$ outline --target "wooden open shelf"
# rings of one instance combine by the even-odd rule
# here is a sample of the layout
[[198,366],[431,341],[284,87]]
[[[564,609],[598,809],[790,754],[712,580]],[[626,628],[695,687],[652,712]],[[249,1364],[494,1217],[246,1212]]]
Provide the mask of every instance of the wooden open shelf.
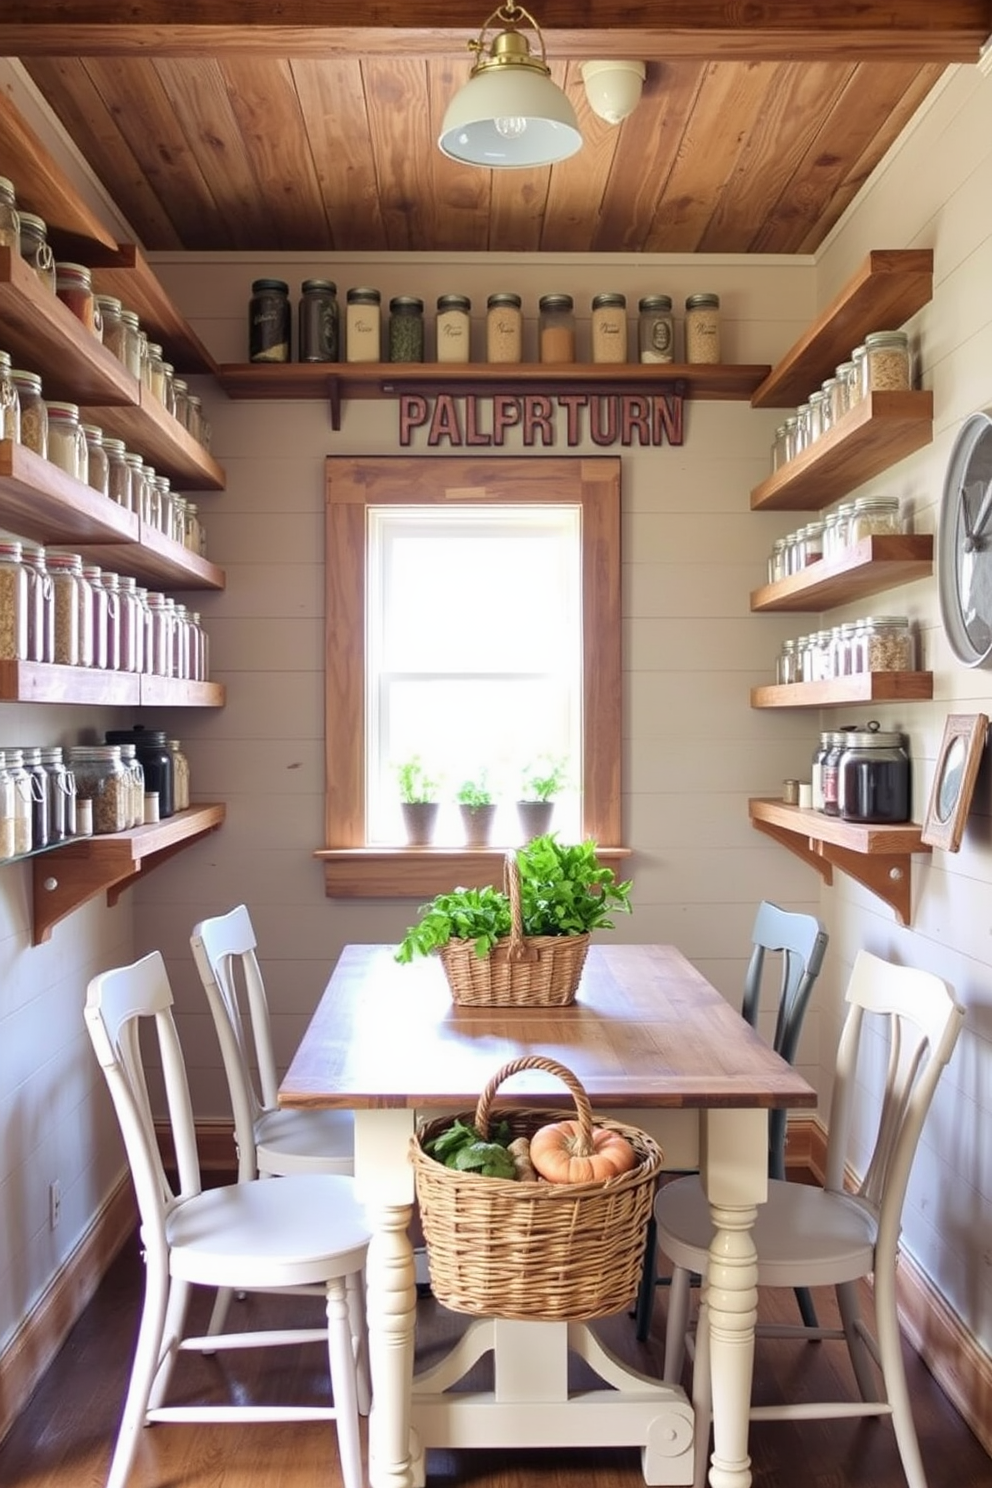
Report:
[[224,805],[195,805],[159,823],[139,827],[127,832],[80,838],[33,858],[33,945],[49,940],[53,926],[93,897],[106,891],[108,905],[114,905],[120,896],[142,874],[159,865],[199,837],[219,827],[225,818]]
[[869,332],[899,328],[932,298],[933,252],[928,250],[872,250],[860,269],[756,390],[751,401],[755,408],[796,407],[846,360]]
[[116,249],[113,236],[80,196],[75,186],[32,130],[6,92],[0,89],[0,156],[4,163],[4,173],[15,182],[18,206],[45,219],[52,241],[64,235],[71,239],[88,240],[90,244],[108,250]]
[[225,705],[226,691],[223,683],[199,682],[150,675],[37,662],[0,660],[0,702],[84,704],[91,706],[116,706],[221,707]]
[[96,293],[114,296],[120,299],[124,307],[137,313],[141,327],[146,330],[151,341],[162,345],[165,357],[178,373],[205,373],[216,375],[217,363],[174,305],[139,247],[130,243],[117,244],[117,261],[111,265],[96,260],[93,269],[93,282]]
[[922,827],[916,824],[858,824],[763,797],[749,800],[749,811],[752,825],[801,858],[830,886],[834,867],[841,869],[890,905],[902,925],[910,924],[911,904],[911,854],[931,852],[921,839]]
[[87,409],[87,418],[101,427],[105,433],[123,439],[127,447],[140,453],[161,474],[167,475],[174,484],[193,490],[223,490],[226,483],[224,471],[212,456],[146,388],[140,386],[138,401],[135,405],[92,408]]
[[934,540],[931,534],[866,537],[832,558],[817,561],[796,573],[752,591],[750,601],[751,612],[816,612],[856,601],[897,586],[931,576]]
[[931,700],[933,690],[933,674],[928,672],[886,671],[856,674],[828,681],[762,685],[751,689],[750,704],[753,708],[821,708],[887,702]]

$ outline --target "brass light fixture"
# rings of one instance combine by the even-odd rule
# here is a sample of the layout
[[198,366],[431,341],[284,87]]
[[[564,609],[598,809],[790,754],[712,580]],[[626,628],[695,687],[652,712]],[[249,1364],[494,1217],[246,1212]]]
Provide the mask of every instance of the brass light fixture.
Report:
[[[478,55],[468,80],[447,107],[438,141],[441,152],[458,162],[499,169],[543,166],[568,158],[583,145],[575,112],[566,95],[551,79],[540,27],[522,6],[504,3],[487,20],[478,37],[468,45]],[[527,38],[520,31],[521,26],[534,30],[541,56],[532,55]],[[503,28],[487,43],[486,34],[495,22]]]

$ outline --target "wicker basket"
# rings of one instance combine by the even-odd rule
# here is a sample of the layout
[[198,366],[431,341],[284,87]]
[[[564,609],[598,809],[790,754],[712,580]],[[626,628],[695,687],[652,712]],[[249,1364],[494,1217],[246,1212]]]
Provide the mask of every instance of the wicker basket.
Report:
[[[604,1181],[568,1184],[497,1179],[450,1169],[426,1154],[423,1147],[452,1123],[448,1116],[423,1124],[410,1143],[433,1292],[442,1304],[457,1312],[526,1320],[583,1320],[620,1312],[631,1305],[640,1282],[647,1227],[663,1157],[659,1144],[639,1129],[604,1119],[597,1126],[622,1133],[634,1147],[638,1162],[631,1171]],[[562,1080],[575,1100],[575,1111],[500,1108],[496,1115],[509,1121],[513,1136],[531,1135],[548,1122],[577,1116],[584,1135],[591,1139],[593,1124],[588,1097],[572,1071],[545,1056],[525,1056],[504,1065],[485,1086],[474,1113],[464,1113],[461,1119],[474,1123],[482,1138],[487,1137],[491,1106],[500,1083],[522,1069],[544,1069]]]
[[569,936],[525,936],[522,931],[519,869],[514,851],[504,858],[504,889],[510,899],[511,933],[482,959],[476,953],[473,939],[453,939],[438,950],[455,1004],[523,1007],[532,1006],[564,1006],[574,1002],[591,938],[588,933]]

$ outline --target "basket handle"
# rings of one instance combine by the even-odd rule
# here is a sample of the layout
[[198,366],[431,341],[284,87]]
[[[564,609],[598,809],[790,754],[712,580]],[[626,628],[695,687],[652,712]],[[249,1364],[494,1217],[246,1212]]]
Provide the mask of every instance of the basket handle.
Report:
[[511,928],[506,952],[508,961],[513,962],[538,960],[538,953],[535,947],[529,945],[523,934],[519,867],[515,849],[506,853],[504,857],[504,888],[510,902]]
[[575,1103],[580,1135],[575,1149],[576,1155],[587,1156],[593,1152],[593,1127],[591,1106],[585,1090],[573,1072],[559,1062],[543,1055],[531,1055],[520,1057],[507,1063],[496,1072],[481,1092],[477,1105],[474,1123],[482,1141],[488,1140],[488,1126],[491,1108],[499,1086],[513,1074],[526,1069],[541,1069],[556,1076],[566,1085]]

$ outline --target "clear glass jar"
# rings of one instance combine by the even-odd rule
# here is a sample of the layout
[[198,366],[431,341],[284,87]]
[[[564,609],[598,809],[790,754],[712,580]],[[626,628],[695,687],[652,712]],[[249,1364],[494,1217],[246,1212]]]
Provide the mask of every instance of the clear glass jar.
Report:
[[171,490],[171,485],[168,477],[156,474],[153,482],[156,494],[156,525],[163,535],[172,536],[174,520],[173,505],[174,499]]
[[784,575],[787,577],[797,572],[799,567],[799,546],[797,533],[793,532],[786,535],[784,539],[783,556]]
[[249,361],[265,363],[289,363],[292,359],[292,317],[288,282],[273,278],[264,278],[253,281],[249,309]]
[[841,502],[836,509],[836,534],[839,552],[845,549],[850,545],[850,524],[854,509],[854,502]]
[[20,442],[20,407],[18,394],[11,373],[11,362],[9,354],[0,350],[0,440],[9,439],[15,442]]
[[98,835],[125,831],[128,825],[131,786],[128,773],[123,764],[119,745],[75,745],[69,747],[68,759],[75,779],[77,801],[92,801],[93,833]]
[[862,371],[862,366],[866,353],[866,348],[863,344],[853,349],[850,363],[851,369],[848,385],[848,397],[849,405],[852,409],[862,400],[863,394],[864,375]]
[[833,396],[837,381],[835,376],[824,381],[821,387],[820,417],[821,427],[821,433],[825,434],[829,432],[835,422]]
[[48,419],[48,460],[68,475],[85,484],[88,478],[88,452],[86,438],[79,421],[79,410],[77,405],[59,401],[49,401],[47,405]]
[[7,247],[15,250],[19,249],[20,219],[16,206],[16,201],[13,183],[8,178],[0,176],[0,247]]
[[119,578],[116,572],[105,570],[99,572],[93,584],[102,590],[105,598],[106,620],[106,670],[117,671],[121,669],[121,608],[119,588]]
[[123,459],[128,471],[127,509],[132,511],[140,516],[142,512],[145,480],[145,467],[141,455],[125,449]]
[[136,644],[136,652],[139,663],[136,670],[144,675],[152,673],[151,615],[148,603],[148,589],[136,584],[135,594],[137,603]]
[[0,750],[0,862],[8,861],[15,856],[15,789],[13,779],[8,771],[5,752]]
[[139,608],[136,581],[133,576],[120,575],[118,579],[120,651],[120,670],[134,673],[141,671],[142,654],[139,650]]
[[100,323],[92,287],[91,269],[81,264],[60,261],[56,263],[56,292],[58,297],[89,332],[99,339],[101,331]]
[[187,621],[187,610],[186,605],[172,601],[172,654],[171,671],[173,676],[187,681],[190,676],[190,648],[189,627]]
[[573,298],[566,294],[546,294],[539,299],[539,359],[541,363],[554,364],[565,364],[575,362],[575,323]]
[[786,427],[784,423],[776,429],[771,448],[771,467],[773,473],[782,468],[787,462]]
[[208,442],[204,439],[205,427],[205,421],[203,417],[201,399],[196,395],[190,393],[187,400],[188,418],[187,429],[193,439],[202,444]]
[[89,588],[90,600],[92,639],[92,658],[89,664],[100,670],[106,670],[108,666],[108,596],[102,585],[102,572],[98,565],[84,563],[82,567],[82,576]]
[[174,793],[173,756],[166,746],[164,731],[149,729],[137,724],[132,730],[109,730],[106,735],[108,742],[118,746],[128,742],[135,746],[137,757],[142,766],[146,792],[158,792],[160,818],[165,819],[174,813]]
[[381,360],[381,295],[377,289],[368,287],[355,287],[346,292],[346,361],[353,363],[374,363]]
[[781,685],[790,685],[798,681],[797,654],[796,640],[791,638],[783,641],[777,662],[776,673],[776,682]]
[[173,377],[173,383],[174,415],[179,423],[188,431],[189,424],[188,384],[184,379]]
[[47,553],[46,564],[52,581],[54,601],[54,662],[61,665],[75,666],[80,664],[80,630],[82,568],[81,559],[77,554]]
[[823,799],[822,812],[827,815],[835,817],[839,816],[839,765],[851,729],[845,729],[840,731],[830,732],[822,736],[825,743],[825,750],[821,767],[821,780]]
[[190,806],[190,774],[188,758],[182,749],[180,741],[173,739],[166,739],[166,746],[171,752],[173,759],[174,791],[174,805],[176,811],[185,810]]
[[29,599],[28,576],[23,564],[21,542],[17,540],[0,540],[0,660],[19,661],[29,659]]
[[142,520],[148,525],[158,529],[160,525],[159,512],[160,508],[158,488],[156,484],[156,473],[154,467],[143,462],[141,474],[141,492],[139,514]]
[[851,388],[856,369],[853,361],[846,361],[838,365],[830,392],[832,422],[835,426],[852,407]]
[[865,339],[865,354],[860,363],[862,398],[873,392],[898,391],[908,390],[911,386],[911,364],[908,334],[902,331],[871,332]]
[[165,595],[159,592],[148,592],[146,601],[150,618],[149,639],[150,644],[146,651],[146,671],[154,675],[166,677],[171,676],[172,658],[172,612]]
[[644,364],[674,362],[675,340],[673,310],[671,297],[666,295],[651,295],[640,298],[638,308],[638,337],[639,361]]
[[20,414],[19,425],[21,443],[43,458],[48,458],[48,412],[42,393],[42,381],[39,374],[14,368],[10,375],[18,396]]
[[859,822],[894,823],[910,820],[910,764],[902,732],[881,730],[877,722],[871,720],[865,729],[849,732],[839,763],[838,788],[839,815],[845,820]]
[[837,530],[839,517],[836,510],[825,514],[823,536],[823,556],[826,561],[832,558],[841,550],[838,543]]
[[622,293],[600,293],[592,299],[591,314],[591,346],[593,363],[626,363],[628,356],[628,328],[626,306],[626,298]]
[[172,364],[163,360],[162,364],[163,378],[163,387],[162,404],[170,415],[175,416],[175,399],[173,382],[174,376],[174,368]]
[[900,502],[898,496],[866,496],[855,499],[848,529],[848,543],[854,545],[863,538],[871,536],[898,535],[902,529],[900,517]]
[[118,297],[97,294],[94,299],[101,318],[103,343],[115,358],[123,364],[125,360],[125,329],[122,319],[122,303]]
[[809,447],[811,440],[810,403],[806,402],[797,407],[795,434],[795,454],[799,455]]
[[323,279],[305,279],[301,286],[301,297],[298,307],[298,356],[302,363],[324,363],[337,362],[339,357],[340,315],[335,282]]
[[162,347],[157,343],[149,342],[147,348],[147,357],[144,367],[144,383],[151,395],[165,406],[167,397],[165,367],[162,354]]
[[819,521],[814,521],[802,528],[799,555],[799,562],[801,568],[823,559],[823,523]]
[[823,424],[822,409],[824,397],[822,390],[811,392],[808,402],[808,442],[812,445],[823,435]]
[[132,742],[121,742],[118,746],[120,750],[122,763],[127,773],[128,783],[128,800],[127,805],[128,827],[133,828],[143,824],[144,818],[145,777],[143,768],[137,757],[136,745]]
[[49,663],[54,662],[54,591],[51,576],[47,570],[45,548],[25,541],[22,545],[22,560],[28,580],[28,660]]
[[187,500],[186,537],[186,543],[193,552],[201,556],[206,556],[206,533],[204,525],[200,518],[197,503]]
[[108,480],[107,493],[110,498],[126,509],[129,509],[130,491],[130,476],[128,467],[125,461],[125,446],[122,440],[103,436],[103,448],[106,456],[108,469]]
[[687,363],[721,363],[720,302],[716,293],[691,294],[685,301],[685,346]]
[[50,835],[49,812],[49,797],[47,775],[41,763],[41,754],[40,747],[28,746],[21,749],[22,765],[30,781],[31,803],[31,830],[32,850],[42,849],[48,845]]
[[778,582],[786,576],[785,557],[785,550],[786,542],[785,538],[779,538],[774,541],[768,563],[768,583]]
[[798,416],[790,415],[784,420],[784,443],[783,448],[784,458],[786,463],[794,458],[798,452]]
[[423,300],[414,296],[396,296],[389,301],[388,349],[388,360],[392,363],[405,363],[422,362],[424,358],[424,343]]
[[193,680],[204,681],[208,679],[207,639],[202,623],[202,618],[199,612],[190,612],[189,617],[191,636],[191,673]]
[[21,256],[33,269],[42,285],[53,295],[56,291],[56,273],[54,257],[47,239],[47,223],[35,214],[20,212],[19,244]]
[[129,372],[141,382],[143,370],[142,365],[144,343],[137,313],[123,308],[120,313],[122,329],[122,343],[123,353],[121,360]]
[[436,331],[436,355],[438,363],[468,363],[471,359],[471,323],[470,318],[471,302],[468,297],[456,294],[440,295],[437,300]]
[[522,301],[520,295],[500,292],[488,296],[486,328],[487,361],[491,363],[519,363],[522,359],[523,332]]
[[6,769],[13,783],[14,801],[14,844],[15,856],[31,853],[33,844],[33,798],[32,778],[24,766],[21,749],[7,747],[6,752]]
[[915,647],[907,616],[866,616],[858,633],[856,643],[858,658],[857,672],[913,671]]
[[87,452],[87,485],[104,495],[109,495],[109,462],[103,439],[103,430],[97,426],[83,423],[81,427],[86,442]]

